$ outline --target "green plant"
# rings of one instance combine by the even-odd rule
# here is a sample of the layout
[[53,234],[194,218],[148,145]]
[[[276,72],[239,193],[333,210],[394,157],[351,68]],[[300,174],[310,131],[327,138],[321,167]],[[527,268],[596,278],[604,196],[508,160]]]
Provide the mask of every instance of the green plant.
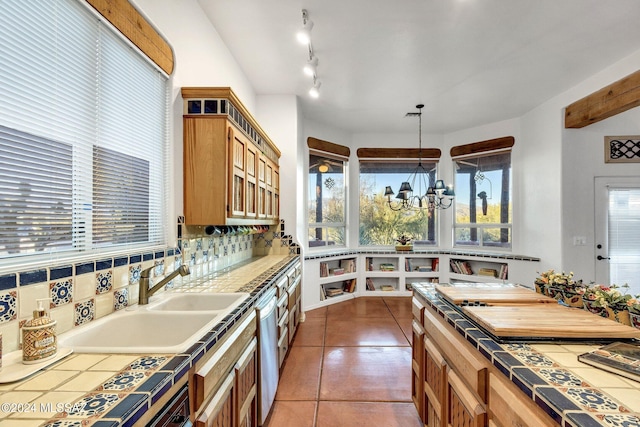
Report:
[[411,238],[403,234],[404,235],[402,235],[395,240],[402,245],[408,245],[411,240]]
[[609,286],[603,285],[593,285],[586,289],[583,297],[592,302],[593,306],[605,308],[607,307],[618,310],[622,310],[628,308],[630,300],[634,299],[632,295],[620,291],[620,289],[627,289],[629,288],[628,284],[620,286],[615,284]]

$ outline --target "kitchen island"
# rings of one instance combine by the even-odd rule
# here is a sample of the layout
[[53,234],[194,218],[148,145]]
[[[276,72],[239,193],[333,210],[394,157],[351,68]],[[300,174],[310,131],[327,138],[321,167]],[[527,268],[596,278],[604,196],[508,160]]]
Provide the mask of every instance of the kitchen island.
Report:
[[572,341],[557,342],[499,342],[437,293],[433,284],[414,285],[413,310],[413,400],[426,426],[447,426],[550,426],[557,425],[577,427],[600,426],[640,426],[640,383],[593,368],[578,361],[577,355],[599,348],[601,343]]
[[250,296],[187,350],[178,354],[86,354],[74,353],[41,371],[21,380],[0,385],[0,427],[29,427],[42,426],[53,427],[84,426],[107,427],[145,425],[186,386],[195,369],[200,367],[221,344],[225,343],[252,314],[257,301],[299,263],[299,256],[270,255],[252,259],[213,273],[198,277],[171,292],[247,292]]

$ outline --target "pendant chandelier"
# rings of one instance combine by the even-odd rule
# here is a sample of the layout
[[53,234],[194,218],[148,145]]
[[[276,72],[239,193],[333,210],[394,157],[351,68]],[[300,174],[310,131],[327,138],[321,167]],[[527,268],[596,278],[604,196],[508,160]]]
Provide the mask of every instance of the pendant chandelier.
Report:
[[419,120],[419,159],[417,167],[409,176],[406,181],[402,182],[394,201],[390,197],[395,194],[390,186],[386,186],[384,195],[387,197],[387,204],[389,208],[395,211],[406,210],[428,210],[430,213],[436,209],[446,209],[451,207],[455,194],[452,186],[446,186],[443,180],[437,179],[434,185],[429,173],[422,164],[421,119],[423,104],[416,105],[418,112],[411,112],[406,114],[406,116],[418,116]]

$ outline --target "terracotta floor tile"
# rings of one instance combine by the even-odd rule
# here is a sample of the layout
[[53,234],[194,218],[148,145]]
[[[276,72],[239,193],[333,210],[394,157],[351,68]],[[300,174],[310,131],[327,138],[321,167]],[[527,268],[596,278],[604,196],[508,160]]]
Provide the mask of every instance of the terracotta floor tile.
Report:
[[286,360],[280,378],[276,395],[276,400],[316,400],[318,397],[321,365],[323,354],[323,347],[292,347]]
[[401,318],[407,318],[411,319],[413,316],[412,312],[412,308],[411,297],[384,297],[383,299],[388,308],[394,317],[398,319]]
[[327,313],[327,318],[348,318],[350,319],[356,317],[379,317],[392,318],[391,313],[382,299],[383,298],[369,297],[362,298],[357,298],[328,306]]
[[276,401],[272,409],[271,415],[263,427],[314,427],[314,423],[317,403],[314,399],[314,401]]
[[411,402],[411,347],[325,347],[323,366],[320,389],[320,400],[378,401],[400,401]]
[[369,427],[373,426],[396,427],[418,427],[422,426],[416,410],[412,403],[370,402],[336,402],[320,401],[318,407],[318,417],[316,427]]
[[324,341],[326,324],[326,319],[322,317],[310,317],[299,324],[292,346],[320,346],[324,345]]
[[325,344],[327,346],[408,346],[409,344],[406,338],[398,324],[392,317],[386,318],[375,318],[355,317],[350,319],[344,318],[333,318],[329,317],[327,321]]
[[305,312],[305,316],[308,317],[326,317],[327,311],[327,307],[321,307],[321,308],[310,310]]

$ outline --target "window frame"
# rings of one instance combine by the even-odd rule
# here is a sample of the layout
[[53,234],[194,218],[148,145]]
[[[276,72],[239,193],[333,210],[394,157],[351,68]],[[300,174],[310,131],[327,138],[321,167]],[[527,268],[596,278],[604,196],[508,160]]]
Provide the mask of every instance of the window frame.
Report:
[[[456,249],[465,249],[492,250],[510,252],[513,250],[513,226],[514,210],[513,195],[513,172],[512,151],[509,145],[509,148],[493,150],[479,150],[471,154],[456,156],[452,156],[452,170],[454,170],[454,187],[456,190],[456,196],[454,199],[454,211],[452,223],[452,247]],[[468,164],[472,161],[492,156],[504,155],[509,154],[509,166],[508,181],[509,187],[507,205],[510,211],[506,214],[511,218],[511,222],[473,223],[475,222],[461,223],[458,222],[458,211],[460,203],[459,193],[461,185],[458,181],[458,166],[456,162],[464,162]],[[507,236],[507,241],[496,245],[487,244],[484,237],[487,232],[493,229],[499,229],[501,237],[505,232]],[[460,243],[456,238],[457,232],[462,229],[469,229],[471,234],[476,234],[476,240],[469,240],[469,244]],[[493,193],[503,194],[502,189],[492,189]],[[476,242],[476,244],[471,244],[471,242]],[[478,197],[473,200],[477,201]]]
[[[362,243],[360,229],[362,225],[362,219],[361,215],[363,211],[362,207],[360,206],[361,200],[362,183],[361,179],[362,173],[362,164],[376,164],[374,163],[387,164],[394,163],[407,165],[407,169],[403,174],[403,179],[412,175],[420,163],[425,167],[428,172],[432,172],[433,178],[433,183],[437,179],[440,162],[440,157],[428,157],[430,158],[404,157],[389,158],[369,157],[363,157],[359,158],[358,171],[358,205],[360,213],[358,217],[358,246],[364,248],[393,248],[394,242],[385,245],[375,244],[368,245]],[[413,240],[414,246],[429,249],[440,247],[439,217],[438,209],[434,209],[429,215],[426,234],[428,240]],[[432,234],[433,240],[428,239],[429,234]],[[392,188],[396,193],[399,188]],[[385,202],[384,209],[389,209]],[[429,212],[425,208],[422,212]],[[393,236],[393,241],[394,239],[399,236]]]
[[[349,158],[338,154],[313,148],[309,148],[307,159],[307,207],[306,211],[307,219],[306,223],[307,233],[307,248],[310,250],[322,250],[348,247],[349,239],[348,217],[349,213],[348,203],[349,199],[348,183],[349,177]],[[343,184],[342,188],[343,194],[343,222],[312,222],[310,212],[310,208],[316,196],[311,194],[311,160],[312,156],[322,157],[330,160],[342,162],[343,178]],[[321,237],[328,236],[330,229],[337,229],[339,234],[341,229],[345,241],[341,244],[329,244],[330,240],[318,239],[320,240],[311,240],[311,230],[315,228],[316,232],[321,229]],[[323,242],[325,243],[315,244],[311,242]]]

